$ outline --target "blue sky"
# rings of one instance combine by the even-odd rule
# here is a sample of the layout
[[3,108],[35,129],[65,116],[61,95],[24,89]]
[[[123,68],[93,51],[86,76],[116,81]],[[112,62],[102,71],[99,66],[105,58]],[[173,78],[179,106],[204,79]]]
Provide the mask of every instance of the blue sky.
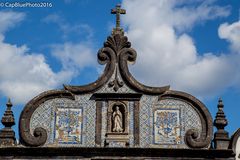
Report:
[[[115,24],[115,16],[110,14],[110,10],[119,2],[127,11],[126,15],[122,16],[122,25],[138,54],[137,63],[129,68],[134,76],[142,83],[155,86],[171,85],[171,89],[184,91],[190,93],[203,101],[210,111],[214,119],[217,109],[218,98],[222,97],[225,105],[224,109],[229,123],[227,129],[231,134],[240,127],[240,19],[240,0],[147,0],[135,0],[115,1],[103,0],[99,1],[89,0],[72,0],[46,1],[53,7],[17,7],[11,8],[6,6],[7,1],[1,0],[0,4],[4,4],[0,9],[0,68],[0,95],[1,115],[3,114],[8,96],[12,99],[15,118],[18,119],[23,106],[33,97],[45,90],[58,88],[62,88],[62,84],[83,85],[95,81],[104,68],[98,64],[96,56],[98,50],[111,32]],[[18,0],[21,3],[35,1],[31,1]]]

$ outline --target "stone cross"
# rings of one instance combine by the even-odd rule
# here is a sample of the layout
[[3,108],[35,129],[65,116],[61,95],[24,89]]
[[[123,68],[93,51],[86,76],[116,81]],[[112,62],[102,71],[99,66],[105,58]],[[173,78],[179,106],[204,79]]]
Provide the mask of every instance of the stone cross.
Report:
[[119,4],[115,6],[117,7],[116,8],[111,10],[111,14],[116,14],[116,29],[119,30],[120,30],[120,15],[122,14],[126,14],[126,10],[125,9],[121,9],[121,5]]

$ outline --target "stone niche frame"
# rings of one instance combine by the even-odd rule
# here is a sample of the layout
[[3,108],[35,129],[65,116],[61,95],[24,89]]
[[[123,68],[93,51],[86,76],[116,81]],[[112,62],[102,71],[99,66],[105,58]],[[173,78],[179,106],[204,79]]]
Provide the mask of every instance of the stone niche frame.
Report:
[[[92,95],[91,99],[95,100],[96,102],[96,127],[95,140],[96,146],[101,146],[101,142],[104,141],[101,139],[102,129],[102,111],[103,103],[104,101],[107,105],[107,124],[103,127],[107,127],[105,138],[104,146],[109,146],[109,142],[118,142],[122,143],[122,146],[129,146],[129,102],[132,102],[134,105],[133,113],[134,117],[133,116],[134,126],[133,130],[134,142],[134,146],[139,146],[139,115],[140,100],[142,96],[142,94],[136,93],[120,94],[116,93],[96,93]],[[116,105],[122,105],[124,108],[124,131],[121,133],[112,132],[112,121],[111,123],[112,118],[112,114],[113,110],[111,109]]]
[[[111,146],[111,144],[116,144],[124,146],[128,146],[129,144],[129,110],[128,101],[108,101],[107,118],[107,130],[105,142],[105,146]],[[114,132],[113,129],[114,129],[113,114],[116,110],[116,107],[119,106],[119,111],[121,112],[122,116],[122,127],[123,131],[121,132]]]

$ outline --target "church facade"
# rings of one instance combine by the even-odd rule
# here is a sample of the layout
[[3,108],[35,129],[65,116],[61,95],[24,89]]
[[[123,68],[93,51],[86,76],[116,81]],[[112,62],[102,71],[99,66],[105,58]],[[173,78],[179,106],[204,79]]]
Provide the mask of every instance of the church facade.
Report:
[[[127,12],[118,5],[111,12],[117,16],[116,26],[100,50],[97,55],[98,62],[105,66],[103,74],[94,82],[84,86],[78,86],[64,85],[63,89],[43,92],[26,104],[21,114],[19,121],[19,135],[20,139],[19,144],[16,144],[15,133],[11,128],[15,123],[11,109],[12,106],[10,100],[7,104],[7,109],[2,119],[2,123],[6,127],[0,130],[0,158],[41,158],[56,159],[60,158],[93,159],[110,159],[114,158],[119,159],[123,158],[128,159],[234,159],[239,156],[240,140],[240,129],[231,138],[225,128],[227,121],[223,110],[224,106],[220,98],[217,106],[218,111],[214,120],[207,107],[199,100],[190,94],[179,91],[170,90],[170,86],[152,87],[144,85],[139,82],[133,77],[128,68],[128,64],[133,64],[137,59],[137,53],[132,47],[120,25],[120,14],[124,14]],[[215,125],[216,132],[212,133]]]

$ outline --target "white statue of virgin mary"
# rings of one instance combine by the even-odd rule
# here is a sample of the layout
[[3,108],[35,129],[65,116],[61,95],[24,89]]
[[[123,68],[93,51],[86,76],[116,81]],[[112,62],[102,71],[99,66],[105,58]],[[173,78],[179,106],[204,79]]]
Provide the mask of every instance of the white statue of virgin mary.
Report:
[[116,106],[116,110],[114,111],[112,116],[113,120],[113,132],[119,132],[119,133],[123,132],[123,128],[122,119],[123,121],[122,117],[122,113],[120,111],[118,106]]

